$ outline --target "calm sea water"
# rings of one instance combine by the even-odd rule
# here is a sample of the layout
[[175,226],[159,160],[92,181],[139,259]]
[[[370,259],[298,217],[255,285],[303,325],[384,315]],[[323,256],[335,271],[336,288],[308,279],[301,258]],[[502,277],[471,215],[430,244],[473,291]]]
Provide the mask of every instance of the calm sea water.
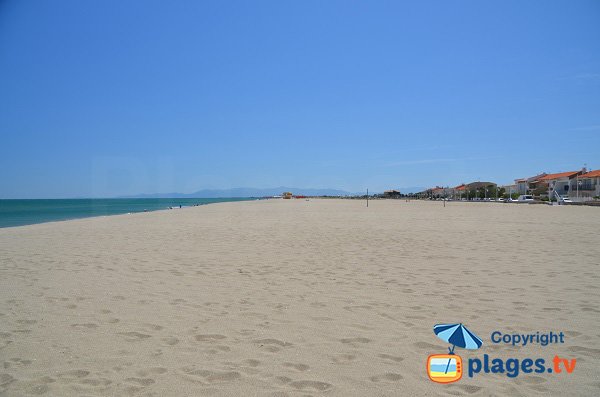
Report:
[[122,214],[166,209],[170,207],[179,208],[180,204],[182,207],[223,202],[251,200],[248,198],[219,198],[151,199],[30,199],[0,200],[0,227],[7,227],[89,217]]

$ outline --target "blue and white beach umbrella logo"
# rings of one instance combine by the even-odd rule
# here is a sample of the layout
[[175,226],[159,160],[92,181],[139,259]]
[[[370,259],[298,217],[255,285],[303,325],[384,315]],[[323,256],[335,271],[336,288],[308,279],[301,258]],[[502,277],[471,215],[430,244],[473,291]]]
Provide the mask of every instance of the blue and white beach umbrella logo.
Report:
[[438,324],[433,327],[434,333],[441,339],[453,345],[451,349],[449,346],[449,354],[453,354],[456,346],[467,349],[479,349],[483,343],[481,339],[469,330],[461,323],[459,324]]

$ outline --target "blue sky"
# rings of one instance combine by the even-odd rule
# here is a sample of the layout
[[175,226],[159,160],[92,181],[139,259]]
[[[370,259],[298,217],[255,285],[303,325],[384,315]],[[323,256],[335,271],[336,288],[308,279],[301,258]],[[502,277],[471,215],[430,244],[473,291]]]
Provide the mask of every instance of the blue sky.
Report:
[[538,173],[600,167],[600,2],[596,1],[368,1],[71,1],[39,2],[0,0],[0,198],[106,196],[156,192],[191,192],[204,188],[295,186],[337,188],[356,191],[412,186],[453,185],[479,179],[502,183]]

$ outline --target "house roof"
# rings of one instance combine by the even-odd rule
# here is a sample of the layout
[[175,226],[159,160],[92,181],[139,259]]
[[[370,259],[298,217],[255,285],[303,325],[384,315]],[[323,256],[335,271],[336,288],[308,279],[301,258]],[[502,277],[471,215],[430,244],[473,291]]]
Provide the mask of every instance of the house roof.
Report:
[[579,178],[587,178],[600,177],[600,169],[592,171],[579,176]]
[[540,173],[542,174],[535,175],[535,176],[517,179],[515,179],[515,183],[524,182],[535,182],[542,179],[544,177],[548,175],[545,173]]
[[455,187],[454,189],[457,190],[464,190],[466,189],[466,185],[465,184],[461,184],[461,185]]
[[496,186],[496,184],[492,182],[480,181],[476,181],[478,182],[474,182],[466,184],[466,187],[470,189],[476,189],[484,187],[492,186]]
[[580,172],[578,171],[568,171],[570,172],[566,172],[551,174],[549,174],[539,179],[540,181],[544,181],[557,179],[566,177],[570,178],[576,175]]

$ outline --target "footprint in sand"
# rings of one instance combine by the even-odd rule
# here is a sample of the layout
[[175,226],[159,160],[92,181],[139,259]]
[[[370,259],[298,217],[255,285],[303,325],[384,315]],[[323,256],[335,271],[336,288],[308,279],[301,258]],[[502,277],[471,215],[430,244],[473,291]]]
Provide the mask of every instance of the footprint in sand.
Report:
[[28,334],[32,332],[32,330],[28,329],[13,329],[15,330],[11,330],[11,332],[21,334]]
[[366,344],[371,342],[372,340],[367,338],[361,337],[357,337],[353,338],[346,338],[339,340],[344,344],[348,344],[357,347],[361,344]]
[[41,395],[46,393],[50,391],[50,387],[46,384],[43,383],[39,384],[34,384],[30,383],[25,385],[25,389],[27,394],[36,395]]
[[395,373],[386,373],[384,374],[370,377],[369,379],[373,382],[395,382],[400,380],[403,379],[402,375]]
[[151,375],[160,375],[165,373],[168,372],[167,368],[161,367],[151,367],[153,368],[144,369],[136,371],[136,375],[140,377],[148,377]]
[[247,359],[240,362],[233,362],[227,361],[222,363],[226,368],[231,369],[239,369],[242,373],[250,375],[255,375],[260,373],[260,371],[257,367],[261,365],[261,361],[254,359]]
[[440,348],[440,346],[425,342],[417,342],[412,345],[420,349],[425,350],[431,351],[432,350],[439,350]]
[[113,383],[112,382],[112,381],[108,379],[104,378],[87,378],[79,381],[76,383],[97,387],[105,387]]
[[379,354],[378,357],[383,359],[386,360],[390,360],[396,363],[402,362],[404,359],[403,357],[390,355],[388,354]]
[[315,317],[311,317],[314,321],[323,322],[335,321],[334,320],[334,319],[330,317],[324,316],[317,316]]
[[461,384],[456,386],[468,394],[472,394],[476,393],[482,389],[482,387],[471,385],[469,385]]
[[[19,366],[27,366],[31,364],[32,362],[32,360],[17,358],[11,358],[10,361],[10,363],[6,362],[5,363],[5,367],[11,366],[10,365],[11,364],[13,364]],[[8,366],[6,364],[9,364]]]
[[122,335],[126,337],[126,341],[131,342],[139,341],[144,339],[151,338],[151,335],[149,335],[133,331],[134,332],[121,332],[117,334]]
[[252,367],[257,367],[262,363],[258,360],[254,359],[247,359],[243,361],[244,364],[249,366]]
[[596,357],[600,356],[600,349],[589,348],[575,345],[577,346],[574,346],[568,347],[568,350],[575,353],[581,354],[585,356],[596,358]]
[[57,376],[60,382],[71,384],[76,384],[90,386],[99,388],[103,388],[108,386],[112,384],[112,381],[108,379],[100,377],[98,378],[94,377],[90,377],[91,372],[83,369],[76,369],[59,373]]
[[584,311],[589,312],[600,313],[600,309],[599,311],[597,308],[586,306],[588,307],[582,307],[581,310]]
[[94,329],[98,327],[98,324],[92,323],[77,323],[75,324],[71,324],[71,327],[77,328],[81,328]]
[[285,385],[290,383],[293,379],[290,378],[285,376],[277,376],[276,375],[275,380],[278,384]]
[[339,364],[347,364],[356,360],[356,355],[350,354],[338,354],[334,356],[333,355],[332,360],[333,362]]
[[530,375],[519,379],[516,381],[519,383],[523,383],[531,385],[537,385],[542,384],[547,382],[547,379],[543,377]]
[[254,341],[254,343],[258,344],[259,348],[261,348],[270,352],[277,352],[281,350],[281,348],[289,347],[293,345],[290,343],[271,338],[266,338],[268,339],[262,339]]
[[270,397],[288,397],[291,396],[287,393],[285,392],[275,392],[267,396]]
[[142,325],[144,326],[143,327],[147,328],[153,331],[159,331],[164,329],[164,327],[156,324],[146,323]]
[[218,334],[200,334],[202,335],[197,335],[193,338],[197,341],[202,342],[207,342],[214,343],[220,340],[226,339],[226,336]]
[[295,389],[300,390],[307,390],[323,391],[327,391],[333,388],[333,385],[329,383],[319,381],[307,380],[300,380],[298,381],[291,381],[288,385]]
[[205,383],[220,383],[229,382],[237,380],[241,378],[241,374],[236,371],[216,371],[201,369],[195,369],[188,367],[183,367],[182,370],[185,376],[185,379],[198,382]]
[[169,346],[173,346],[179,343],[179,339],[175,337],[165,337],[167,338],[163,338],[162,341]]
[[17,320],[17,323],[24,325],[32,325],[37,323],[37,321],[36,320],[32,320],[26,319],[24,320]]
[[282,364],[285,367],[296,369],[295,370],[303,372],[308,370],[310,368],[308,365],[300,363],[291,363],[287,362]]
[[206,350],[206,353],[212,354],[216,354],[220,352],[227,352],[231,351],[231,348],[227,346],[223,345],[215,345],[213,348],[209,349]]
[[90,373],[89,371],[80,369],[76,369],[78,370],[72,370],[60,373],[58,375],[59,378],[75,379],[79,379],[87,377]]
[[155,383],[155,380],[151,378],[145,378],[129,377],[131,378],[126,378],[125,381],[128,382],[136,384],[142,386],[147,386],[151,385]]
[[0,387],[5,387],[16,380],[14,377],[8,374],[2,373],[4,374],[0,374]]

